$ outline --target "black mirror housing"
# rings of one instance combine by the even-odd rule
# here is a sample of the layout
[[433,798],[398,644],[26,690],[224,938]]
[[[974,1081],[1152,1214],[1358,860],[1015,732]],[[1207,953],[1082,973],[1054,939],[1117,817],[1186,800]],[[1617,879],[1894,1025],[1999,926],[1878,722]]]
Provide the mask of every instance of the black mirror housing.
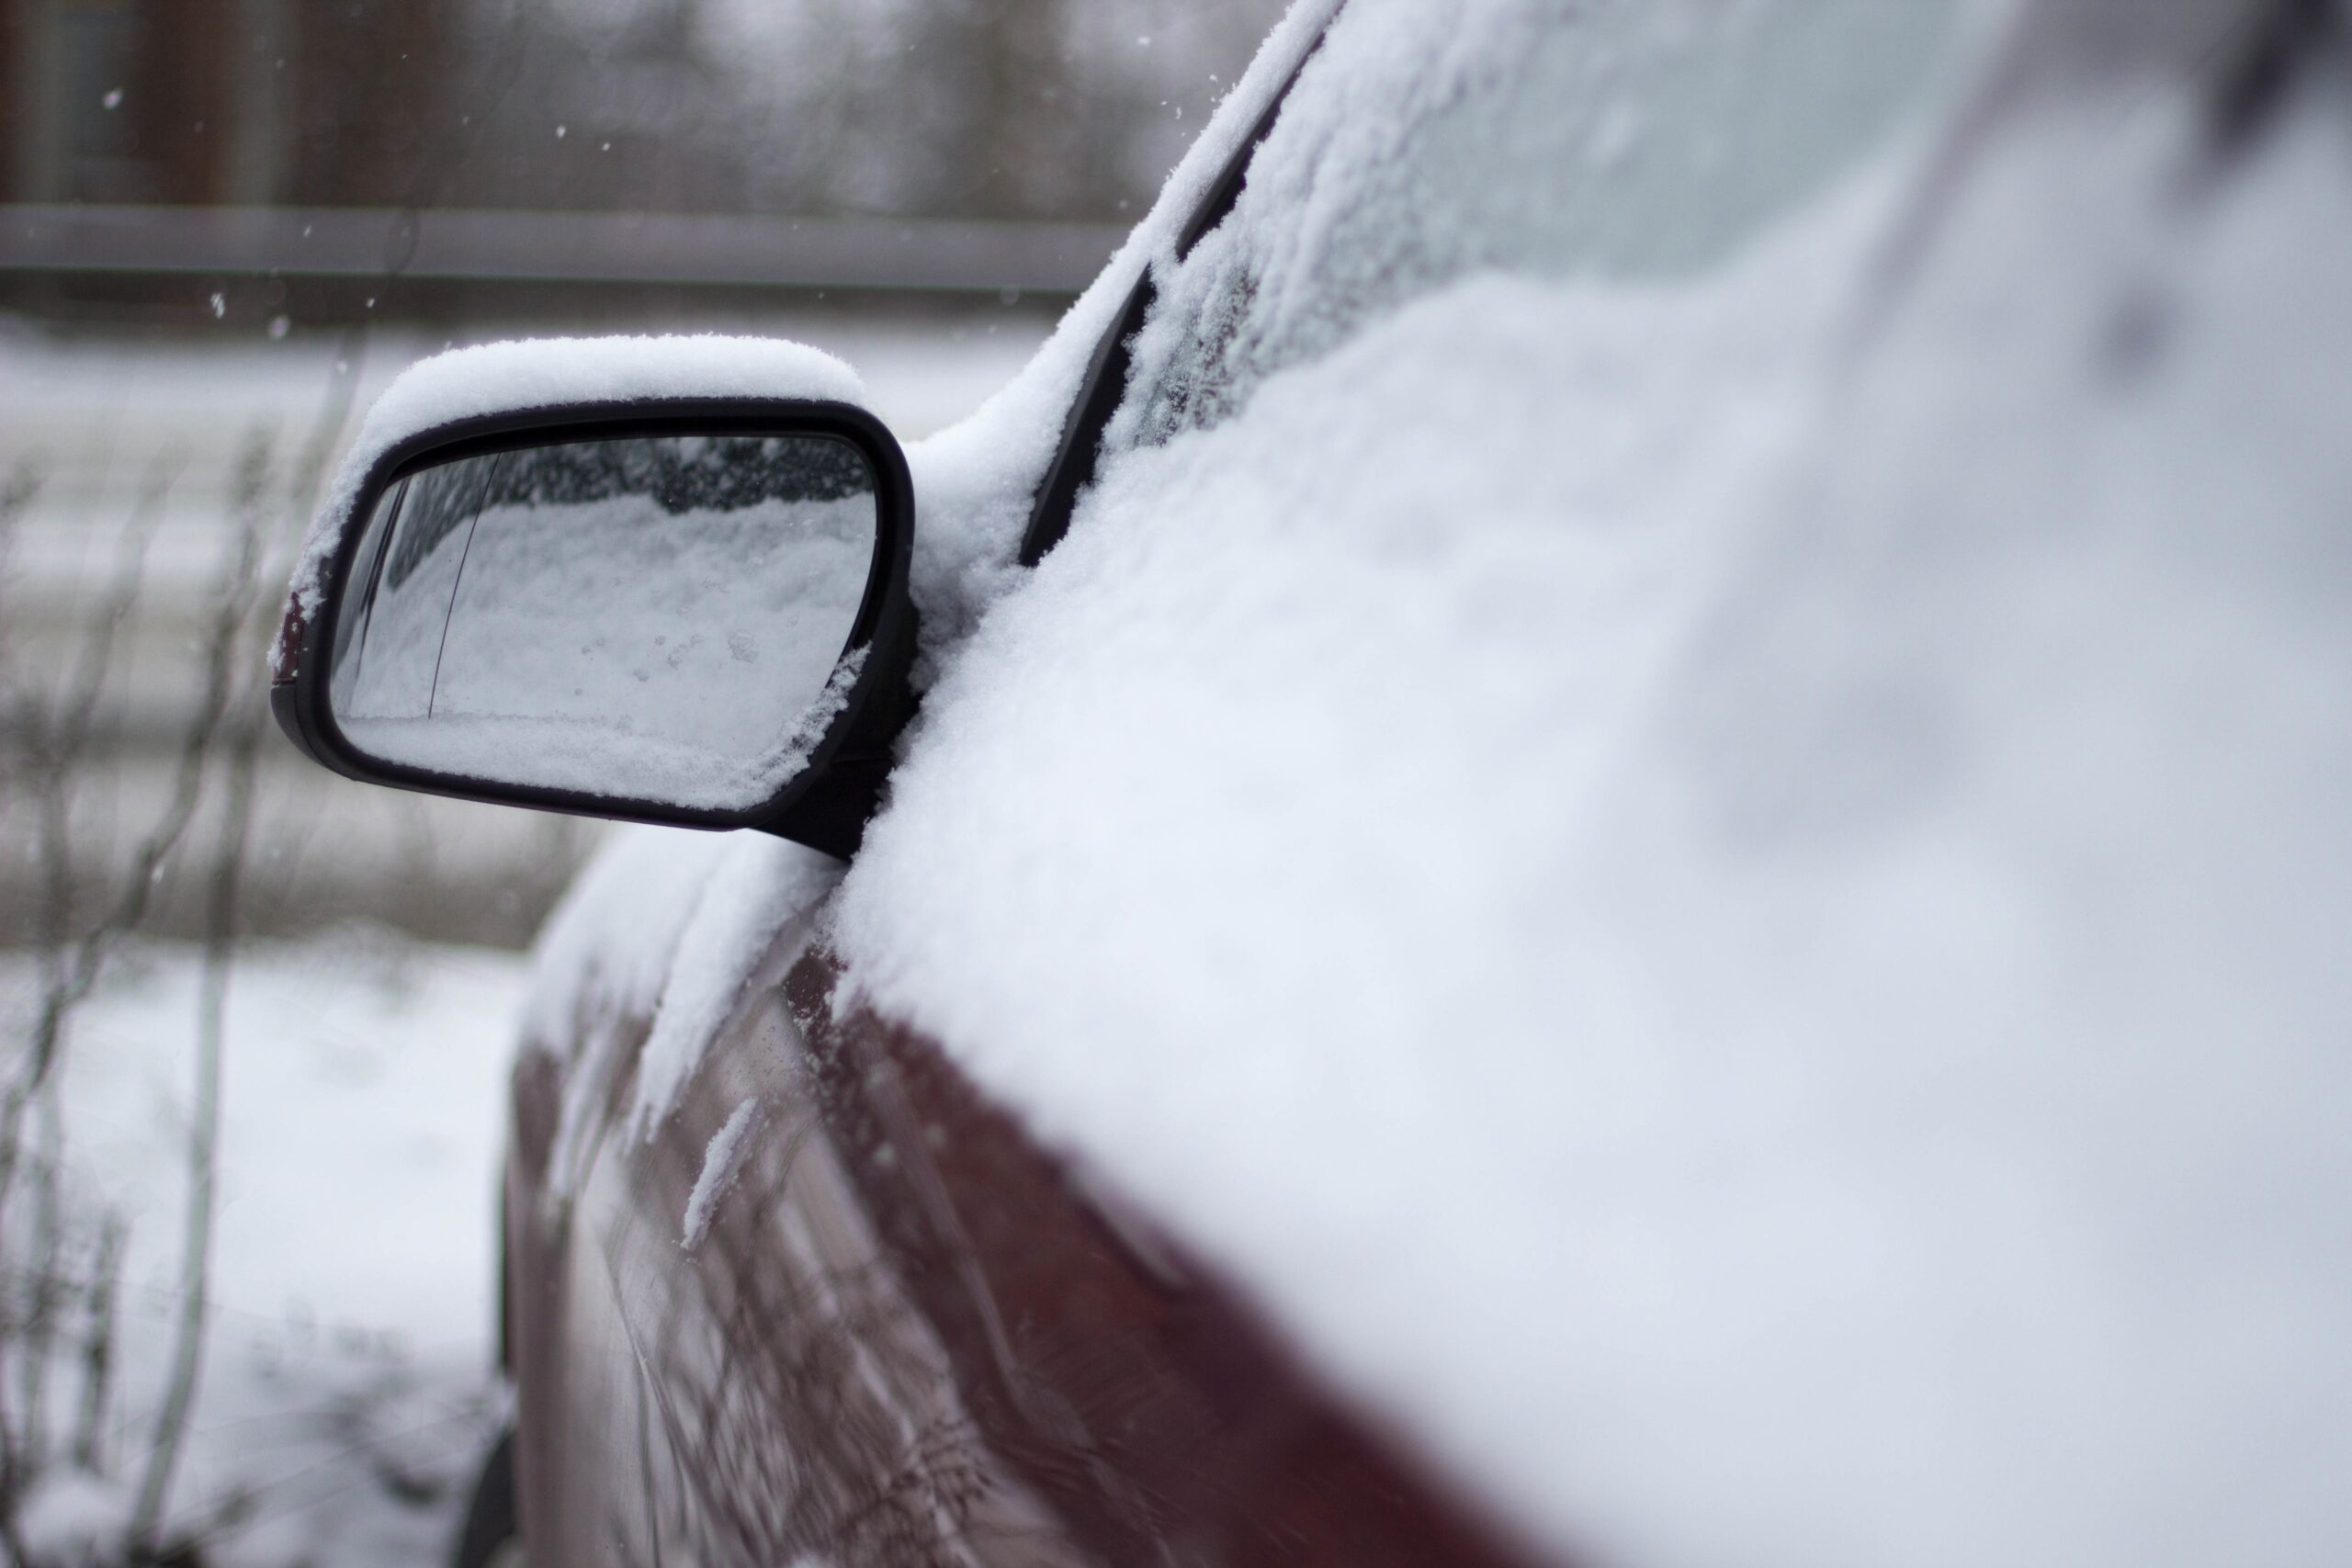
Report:
[[[315,568],[317,589],[290,598],[273,660],[272,710],[280,728],[304,754],[346,778],[425,793],[594,817],[708,829],[751,829],[775,834],[846,859],[856,851],[892,764],[892,745],[914,711],[909,679],[918,630],[908,582],[913,535],[913,491],[903,452],[881,422],[853,403],[811,398],[658,398],[562,404],[461,417],[416,432],[384,447],[323,526],[334,529],[330,551]],[[838,701],[793,756],[806,759],[755,802],[713,806],[583,786],[582,778],[526,779],[528,765],[497,780],[392,757],[357,744],[339,719],[331,690],[344,617],[360,613],[354,588],[372,604],[389,532],[367,525],[387,498],[395,515],[409,481],[426,472],[496,457],[621,443],[775,442],[779,438],[842,444],[870,468],[874,515],[872,563],[826,691]],[[357,561],[365,541],[372,561]]]

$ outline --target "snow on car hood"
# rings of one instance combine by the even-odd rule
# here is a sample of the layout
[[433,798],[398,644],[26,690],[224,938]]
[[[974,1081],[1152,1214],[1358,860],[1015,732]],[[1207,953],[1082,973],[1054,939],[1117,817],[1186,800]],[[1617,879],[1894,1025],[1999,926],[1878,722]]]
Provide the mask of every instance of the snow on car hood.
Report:
[[[1974,155],[1926,228],[1905,229],[1916,168],[1842,186],[1801,224],[1674,289],[1468,278],[1264,386],[1227,423],[1121,457],[1035,574],[1009,562],[1091,344],[1329,6],[1295,11],[1142,229],[1021,378],[968,423],[915,449],[926,712],[841,897],[836,942],[876,1005],[922,1026],[1034,1129],[1142,1201],[1251,1292],[1301,1350],[1522,1529],[1595,1561],[1634,1563],[2323,1562],[2352,1555],[2339,1479],[2352,1465],[2351,992],[2339,956],[2352,906],[2351,457],[2339,428],[2352,378],[2352,196],[2335,125],[2290,118],[2227,179],[2195,182],[2191,107],[2160,91],[2036,110]],[[558,998],[599,991],[657,1016],[636,1111],[650,1125],[775,926],[831,885],[808,853],[760,840],[628,833],[576,896],[542,950],[538,1033],[562,1039]],[[1895,231],[1926,237],[1883,314],[1858,323]]]
[[1682,288],[1467,278],[1266,384],[1234,418],[1113,461],[1060,547],[949,649],[885,810],[842,888],[836,940],[875,1004],[923,1028],[1042,1135],[1106,1174],[1245,1285],[1304,1352],[1539,1540],[1633,1564],[2319,1562],[2352,1557],[2352,994],[2340,948],[2352,921],[2352,450],[2339,425],[2352,390],[2352,190],[2334,108],[2307,107],[2201,196],[2185,196],[2200,134],[2188,97],[2134,85],[2018,118],[1973,154],[1883,315],[1857,322],[1917,180],[1849,180],[1801,223]]

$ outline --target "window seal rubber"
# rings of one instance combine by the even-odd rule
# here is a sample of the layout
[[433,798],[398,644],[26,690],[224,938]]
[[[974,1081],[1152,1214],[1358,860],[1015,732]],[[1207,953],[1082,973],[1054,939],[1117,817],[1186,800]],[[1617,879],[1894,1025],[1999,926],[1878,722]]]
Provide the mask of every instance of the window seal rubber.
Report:
[[[1148,316],[1157,296],[1148,261],[1112,327],[1096,346],[1070,410],[1057,454],[1039,490],[1016,558],[1023,567],[1035,567],[1066,536],[1079,497],[1096,478],[1102,434],[1124,398],[1133,368],[1129,346]],[[1328,19],[1216,178],[1207,200],[1193,213],[1180,236],[1174,254],[1180,262],[1188,256],[1200,239],[1224,220],[1236,204],[1251,159],[1271,130],[1306,66],[1317,52],[1331,23]]]

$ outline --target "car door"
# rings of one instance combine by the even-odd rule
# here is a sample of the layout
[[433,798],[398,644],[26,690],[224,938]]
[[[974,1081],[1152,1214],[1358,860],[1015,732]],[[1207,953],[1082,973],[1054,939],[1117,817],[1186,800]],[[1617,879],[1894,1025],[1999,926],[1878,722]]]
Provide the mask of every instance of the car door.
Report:
[[[785,921],[686,1055],[693,1065],[650,1128],[631,1123],[654,1013],[647,1004],[566,1021],[573,1038],[523,1063],[509,1196],[524,1529],[533,1555],[565,1563],[1502,1563],[1539,1560],[1375,1420],[1324,1385],[1237,1290],[1081,1166],[1046,1153],[933,1041],[843,995],[820,899]],[[1396,157],[1337,169],[1317,196],[1246,181],[1250,150],[1290,134],[1272,105],[1204,200],[1131,289],[1080,378],[1019,550],[1034,565],[1083,516],[1089,484],[1119,462],[1237,416],[1263,387],[1453,280],[1476,272],[1675,279],[1739,244],[1895,138],[1961,51],[1952,6],[1852,1],[1761,7],[1758,25],[1677,41],[1651,11],[1532,7],[1523,48],[1475,91],[1418,92],[1410,62],[1368,82],[1399,110]],[[1781,110],[1799,78],[1834,108],[1791,131]],[[1582,89],[1600,58],[1621,64],[1608,107]],[[1288,147],[1285,170],[1316,167],[1313,146]],[[1330,134],[1329,116],[1296,130],[1297,141]],[[1290,216],[1312,207],[1323,226],[1305,234]],[[1307,92],[1330,50],[1296,73]]]
[[[522,1515],[530,1553],[561,1562],[842,1563],[1200,1562],[1511,1562],[1510,1549],[1309,1378],[1229,1291],[1111,1195],[1041,1151],[923,1038],[865,1010],[834,1017],[840,964],[812,942],[822,907],[789,918],[689,1055],[695,1066],[652,1129],[631,1125],[654,1017],[646,1004],[576,1010],[518,1068],[506,1214]],[[1062,531],[1128,375],[1124,347],[1152,297],[1140,279],[1080,380],[1023,549],[1033,559]],[[1275,118],[1279,89],[1182,231],[1183,253],[1231,209],[1250,152]]]

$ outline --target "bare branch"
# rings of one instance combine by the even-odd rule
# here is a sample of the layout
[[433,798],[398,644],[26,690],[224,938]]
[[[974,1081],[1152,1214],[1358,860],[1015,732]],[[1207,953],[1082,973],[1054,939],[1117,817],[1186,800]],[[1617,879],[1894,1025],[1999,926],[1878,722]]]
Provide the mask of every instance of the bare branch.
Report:
[[[86,998],[112,948],[144,919],[164,863],[184,834],[198,801],[206,763],[227,714],[237,676],[238,631],[244,622],[257,590],[258,530],[242,530],[218,591],[216,614],[207,639],[204,684],[197,713],[184,740],[167,800],[147,834],[137,845],[114,897],[79,938],[67,944],[43,993],[24,1058],[0,1103],[0,1208],[5,1208],[17,1172],[23,1113],[53,1068],[63,1025],[72,1010]],[[258,432],[248,442],[240,473],[266,474],[268,437]]]
[[[193,1411],[207,1326],[227,1002],[265,707],[249,679],[246,701],[234,705],[226,728],[227,772],[220,825],[209,868],[196,1087],[192,1109],[180,1280],[182,1288],[168,1379],[151,1450],[127,1537],[135,1548],[150,1557],[157,1555],[163,1512]],[[249,446],[240,471],[237,502],[243,558],[257,569],[265,533],[268,446],[264,440]],[[224,641],[240,643],[238,624],[223,626]],[[242,668],[261,669],[257,651]]]
[[102,1220],[90,1276],[85,1289],[85,1330],[82,1344],[82,1394],[72,1446],[74,1463],[86,1471],[96,1472],[103,1460],[102,1442],[103,1422],[112,1386],[116,1322],[115,1306],[128,1228],[118,1214],[109,1213]]
[[46,1386],[51,1350],[66,1293],[66,1244],[62,1190],[63,1125],[53,1078],[39,1100],[40,1148],[31,1166],[29,1267],[27,1271],[28,1290],[23,1319],[15,1325],[20,1389],[12,1452],[13,1463],[27,1471],[37,1471],[46,1460]]
[[115,561],[95,614],[85,622],[80,646],[57,703],[40,719],[43,767],[63,781],[87,750],[104,686],[120,640],[121,630],[135,607],[141,591],[154,524],[186,462],[183,455],[169,451],[156,461],[117,541]]
[[[0,483],[0,587],[7,583],[6,569],[14,547],[18,522],[39,494],[44,477],[40,459],[36,454],[19,457],[12,466],[5,483]],[[5,783],[16,770],[10,757],[18,744],[12,702],[6,700],[13,668],[8,633],[13,618],[6,613],[6,599],[0,599],[0,783]]]

